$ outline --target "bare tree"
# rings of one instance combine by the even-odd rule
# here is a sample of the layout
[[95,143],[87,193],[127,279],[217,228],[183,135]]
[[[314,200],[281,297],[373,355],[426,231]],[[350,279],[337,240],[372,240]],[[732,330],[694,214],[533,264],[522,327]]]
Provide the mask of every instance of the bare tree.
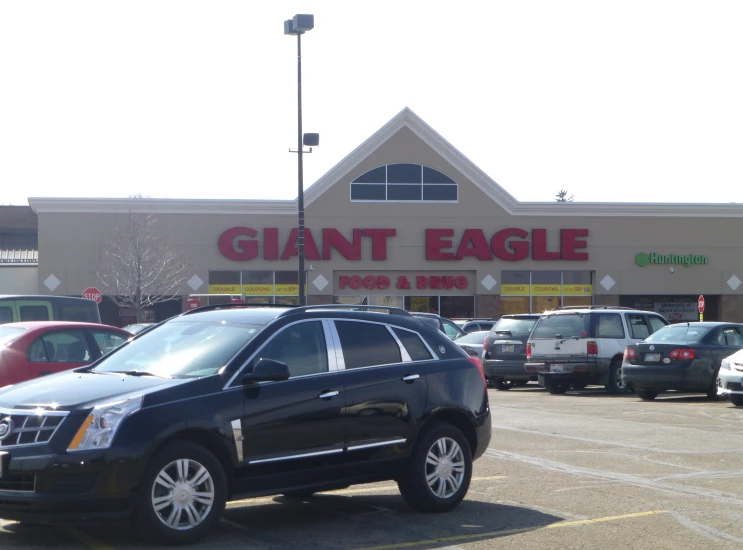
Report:
[[557,193],[556,197],[556,201],[559,202],[573,202],[574,198],[574,195],[567,196],[569,191],[562,189]]
[[114,229],[112,237],[104,242],[96,273],[101,286],[102,293],[108,295],[117,306],[133,308],[136,312],[138,322],[143,320],[143,310],[155,304],[173,299],[191,276],[194,270],[192,265],[179,248],[158,232],[155,217],[151,214],[143,214],[130,212],[126,221]]

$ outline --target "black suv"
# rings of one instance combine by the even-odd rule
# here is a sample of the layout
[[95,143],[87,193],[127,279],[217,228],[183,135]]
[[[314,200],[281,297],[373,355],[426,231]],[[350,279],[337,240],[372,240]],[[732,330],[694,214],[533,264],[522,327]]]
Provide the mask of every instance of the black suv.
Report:
[[495,389],[503,391],[509,389],[515,385],[526,385],[530,380],[537,381],[537,376],[526,372],[524,366],[527,360],[526,351],[527,340],[541,314],[508,314],[501,317],[487,335],[484,341],[482,360],[487,379]]
[[192,310],[146,330],[91,365],[0,389],[0,517],[36,523],[85,523],[92,520],[130,520],[142,536],[169,545],[197,541],[214,528],[228,500],[275,494],[303,496],[360,483],[395,479],[406,502],[419,511],[438,512],[454,508],[468,493],[473,461],[483,454],[491,438],[491,420],[484,375],[476,358],[471,358],[444,335],[400,309],[366,306],[252,307],[226,305]]

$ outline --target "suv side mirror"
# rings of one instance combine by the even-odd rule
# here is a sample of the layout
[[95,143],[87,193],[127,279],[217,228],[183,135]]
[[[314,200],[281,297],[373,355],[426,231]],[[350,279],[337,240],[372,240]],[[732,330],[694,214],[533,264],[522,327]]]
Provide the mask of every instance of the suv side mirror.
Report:
[[285,380],[290,377],[290,373],[288,365],[282,362],[271,359],[267,359],[261,358],[255,366],[252,372],[245,374],[242,379],[243,384],[247,384],[260,381],[276,381]]

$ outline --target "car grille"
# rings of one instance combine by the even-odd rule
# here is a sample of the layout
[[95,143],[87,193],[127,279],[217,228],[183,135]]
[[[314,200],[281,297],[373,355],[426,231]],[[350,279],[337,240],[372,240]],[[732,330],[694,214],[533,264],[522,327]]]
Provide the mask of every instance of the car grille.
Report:
[[1,479],[0,480],[0,492],[35,492],[35,476],[26,474],[8,474]]
[[0,448],[40,444],[49,442],[63,421],[67,413],[63,412],[38,410],[21,411],[17,410],[0,410]]
[[741,383],[728,382],[726,385],[726,389],[733,391],[741,391],[742,387]]

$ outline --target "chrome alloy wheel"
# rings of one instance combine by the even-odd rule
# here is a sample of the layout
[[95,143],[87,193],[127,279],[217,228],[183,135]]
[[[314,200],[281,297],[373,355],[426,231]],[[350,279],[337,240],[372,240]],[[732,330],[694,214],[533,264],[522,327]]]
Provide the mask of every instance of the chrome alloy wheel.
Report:
[[443,436],[432,445],[427,455],[425,472],[428,485],[433,494],[439,498],[446,499],[452,497],[459,489],[463,482],[465,474],[465,464],[463,451],[455,440]]
[[624,391],[628,389],[628,386],[625,377],[624,378],[622,367],[616,369],[614,376],[615,376],[615,385],[620,391]]
[[161,522],[171,529],[182,531],[192,529],[201,524],[207,517],[213,506],[215,498],[215,488],[213,479],[209,471],[197,461],[189,459],[180,459],[169,464],[162,469],[155,479],[151,494],[151,504],[156,515]]

